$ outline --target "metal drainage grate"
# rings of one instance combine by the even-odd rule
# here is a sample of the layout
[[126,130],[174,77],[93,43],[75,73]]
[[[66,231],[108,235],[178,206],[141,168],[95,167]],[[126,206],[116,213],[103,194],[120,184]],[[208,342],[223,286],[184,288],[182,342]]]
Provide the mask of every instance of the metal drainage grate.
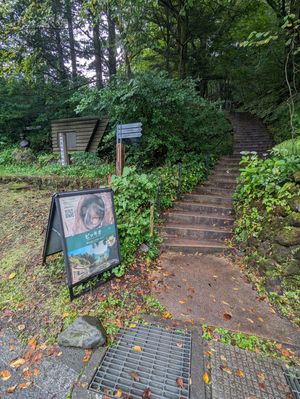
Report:
[[[99,393],[101,398],[117,398],[122,394],[122,398],[138,399],[151,397],[151,399],[189,399],[190,372],[191,342],[191,334],[173,329],[168,330],[153,325],[143,326],[137,324],[135,328],[121,329],[116,339],[116,344],[108,349],[89,386],[89,390]],[[151,395],[146,397],[147,389],[150,389]],[[134,350],[133,347],[139,350]]]
[[286,368],[283,370],[288,384],[293,394],[295,399],[300,399],[300,370],[292,369],[286,369]]

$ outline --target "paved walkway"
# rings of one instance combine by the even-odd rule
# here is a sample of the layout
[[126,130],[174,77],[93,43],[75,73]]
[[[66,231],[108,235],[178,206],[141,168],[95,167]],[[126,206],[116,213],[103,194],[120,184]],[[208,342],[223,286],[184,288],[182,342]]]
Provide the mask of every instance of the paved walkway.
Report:
[[225,258],[211,255],[189,255],[170,253],[163,253],[159,260],[159,270],[153,274],[153,293],[172,315],[176,319],[187,321],[192,319],[196,322],[206,323],[212,326],[223,327],[233,331],[238,331],[271,339],[284,343],[300,346],[300,337],[299,328],[286,319],[279,316],[268,303],[262,300],[257,293],[245,279],[238,267]]

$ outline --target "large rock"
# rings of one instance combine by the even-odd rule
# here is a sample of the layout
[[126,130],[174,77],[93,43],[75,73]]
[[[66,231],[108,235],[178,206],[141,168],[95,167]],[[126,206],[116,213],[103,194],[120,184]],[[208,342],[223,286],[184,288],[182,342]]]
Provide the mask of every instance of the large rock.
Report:
[[286,219],[287,223],[291,226],[298,227],[300,227],[300,213],[296,212],[292,212]]
[[95,348],[97,346],[103,346],[106,342],[106,333],[102,325],[99,320],[93,317],[89,316],[83,316],[78,318],[64,331],[58,336],[58,344],[62,346],[73,347],[77,347],[87,349]]
[[291,206],[292,210],[296,212],[300,212],[300,196],[297,196],[293,197],[293,198],[289,200],[289,205]]
[[293,178],[294,176],[294,180],[296,183],[300,183],[300,171],[296,171],[298,172],[295,172]]
[[276,242],[284,246],[290,246],[299,245],[300,243],[300,228],[296,227],[287,227],[289,228],[284,228],[280,231],[277,234],[276,238]]
[[283,272],[285,276],[299,276],[300,274],[300,262],[297,260],[295,259],[283,266]]
[[17,163],[22,163],[29,164],[36,161],[37,158],[36,157],[33,152],[30,148],[19,148],[15,150],[14,150],[12,154],[12,159]]
[[290,247],[284,246],[277,243],[274,243],[272,246],[271,254],[271,258],[275,260],[276,262],[280,263],[285,262],[292,257],[292,248]]

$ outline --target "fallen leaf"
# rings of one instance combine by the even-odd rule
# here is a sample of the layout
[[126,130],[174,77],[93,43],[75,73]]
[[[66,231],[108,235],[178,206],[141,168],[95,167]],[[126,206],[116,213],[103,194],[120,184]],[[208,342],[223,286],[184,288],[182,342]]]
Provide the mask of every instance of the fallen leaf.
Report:
[[21,358],[19,358],[15,360],[10,363],[10,367],[14,368],[18,368],[24,364],[25,364],[25,359]]
[[17,328],[20,332],[21,331],[25,330],[26,327],[25,324],[21,324],[17,326]]
[[263,372],[259,372],[258,371],[257,376],[260,381],[264,381],[265,379],[265,374]]
[[180,299],[179,304],[184,304],[187,303],[183,300],[181,300]]
[[9,345],[9,351],[11,352],[15,350],[17,348],[13,345]]
[[178,386],[179,387],[182,389],[184,388],[184,382],[182,378],[178,377],[176,380],[176,383]]
[[38,376],[40,372],[39,369],[35,368],[34,367],[33,374],[34,376]]
[[224,304],[230,306],[230,304],[228,302],[224,301],[221,302]]
[[138,382],[139,380],[140,382],[140,376],[137,372],[133,371],[128,372],[129,375],[133,380]]
[[232,375],[232,372],[227,366],[221,365],[220,364],[220,369],[230,375],[231,373]]
[[26,344],[30,347],[34,349],[36,349],[37,345],[37,341],[35,337],[31,337],[28,341],[28,344]]
[[129,328],[135,328],[136,326],[136,324],[132,323],[129,325]]
[[34,383],[31,381],[27,381],[29,382],[19,384],[19,388],[22,389],[26,389]]
[[232,316],[230,313],[225,312],[223,316],[224,320],[228,321],[229,320],[233,317]]
[[39,349],[43,350],[47,349],[47,345],[48,344],[44,343],[40,345],[39,348]]
[[31,379],[32,377],[32,373],[29,369],[28,367],[26,368],[24,368],[22,372],[23,377],[26,379]]
[[286,348],[282,348],[281,351],[281,352],[283,356],[287,356],[287,357],[292,355],[295,353],[290,350]]
[[258,317],[258,320],[262,322],[264,322],[264,319],[262,317]]
[[16,277],[16,273],[14,272],[10,274],[8,278],[10,280],[14,279]]
[[265,384],[261,382],[258,384],[260,390],[265,390]]
[[4,371],[0,371],[0,378],[4,381],[5,381],[11,378],[11,372],[8,370],[2,370]]
[[221,355],[220,358],[222,361],[227,362],[227,358],[223,355]]
[[179,342],[181,341],[177,342],[176,341],[176,345],[178,348],[182,348],[183,346],[183,342]]
[[14,393],[17,387],[17,385],[13,385],[13,386],[8,387],[6,391],[6,392],[10,394],[10,393]]
[[139,346],[134,346],[132,349],[138,352],[141,352],[142,350],[143,349]]
[[172,314],[169,312],[164,312],[163,314],[163,318],[166,319],[171,319],[172,318]]
[[117,389],[117,390],[114,396],[117,398],[122,398],[123,394],[123,391],[121,389]]
[[244,371],[243,371],[239,369],[236,371],[236,375],[241,378],[244,378],[245,376],[245,375]]
[[89,361],[92,354],[92,350],[85,350],[85,354],[83,358],[83,363],[87,363]]
[[142,398],[143,399],[149,399],[151,396],[151,392],[150,388],[146,388],[143,393]]
[[252,319],[248,318],[247,319],[250,323],[254,324],[254,321]]
[[210,380],[210,378],[208,372],[204,372],[202,378],[205,383],[205,384],[209,384]]

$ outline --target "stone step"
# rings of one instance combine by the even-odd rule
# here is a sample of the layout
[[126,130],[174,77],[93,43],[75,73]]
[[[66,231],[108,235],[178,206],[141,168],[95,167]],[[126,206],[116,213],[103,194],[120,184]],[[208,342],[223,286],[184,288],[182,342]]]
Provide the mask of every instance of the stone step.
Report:
[[181,238],[167,238],[161,246],[160,246],[162,250],[165,250],[173,252],[190,253],[201,253],[206,254],[223,253],[227,253],[231,252],[231,249],[227,247],[225,243],[218,242],[214,241],[194,240],[185,239]]
[[214,178],[210,180],[209,180],[203,184],[204,186],[208,185],[209,186],[213,185],[213,186],[222,188],[231,189],[235,189],[237,183],[236,179],[228,178],[230,179],[218,179]]
[[203,185],[198,187],[193,191],[196,193],[208,195],[223,195],[229,197],[227,196],[232,196],[232,195],[234,191],[233,189],[226,189],[218,187],[212,184],[210,185],[206,184],[208,185]]
[[179,224],[202,225],[220,227],[228,227],[228,228],[232,227],[234,222],[234,218],[230,216],[217,215],[210,213],[203,212],[201,213],[197,212],[185,211],[178,211],[170,210],[172,211],[165,212],[163,216],[166,221],[167,222]]
[[188,201],[204,203],[215,204],[225,204],[232,205],[232,195],[223,197],[225,196],[206,195],[193,192],[193,193],[184,194],[183,199]]
[[208,180],[211,182],[218,181],[220,180],[224,182],[235,183],[236,183],[236,180],[239,175],[239,173],[235,174],[226,173],[222,172],[214,172],[214,171],[209,175]]
[[194,240],[210,240],[223,241],[231,238],[233,234],[230,230],[218,227],[203,225],[195,225],[183,224],[169,223],[159,228],[162,236],[169,238],[173,237],[182,238],[186,238]]
[[234,173],[223,171],[215,170],[217,171],[211,171],[213,172],[209,175],[209,179],[212,180],[214,179],[219,180],[225,178],[237,179],[239,177],[241,172],[239,171],[235,173]]
[[221,205],[205,203],[201,203],[185,201],[177,201],[174,206],[174,210],[181,210],[186,211],[197,212],[201,213],[202,212],[220,215],[229,216],[233,214],[233,210],[231,206],[229,205]]

